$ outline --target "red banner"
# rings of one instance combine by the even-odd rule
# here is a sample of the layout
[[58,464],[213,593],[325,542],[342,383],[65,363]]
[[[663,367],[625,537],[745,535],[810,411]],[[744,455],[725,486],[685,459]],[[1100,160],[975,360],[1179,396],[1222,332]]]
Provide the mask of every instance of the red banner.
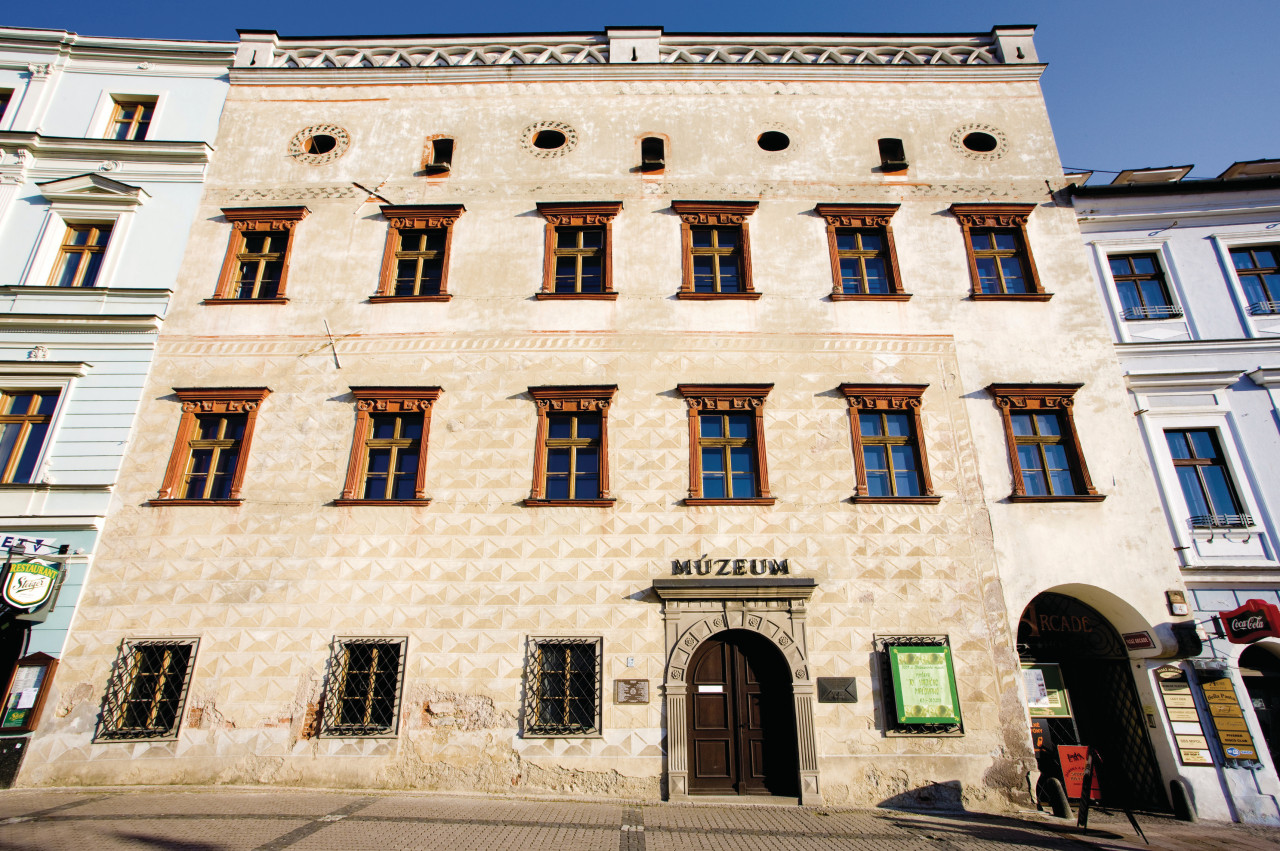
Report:
[[[1076,745],[1059,745],[1058,750],[1066,794],[1068,798],[1081,798],[1088,755],[1088,747]],[[1099,773],[1095,764],[1090,789],[1090,799],[1101,800]]]
[[1251,599],[1235,610],[1220,612],[1219,617],[1229,642],[1237,644],[1249,644],[1266,637],[1280,637],[1280,610],[1274,605],[1261,600]]

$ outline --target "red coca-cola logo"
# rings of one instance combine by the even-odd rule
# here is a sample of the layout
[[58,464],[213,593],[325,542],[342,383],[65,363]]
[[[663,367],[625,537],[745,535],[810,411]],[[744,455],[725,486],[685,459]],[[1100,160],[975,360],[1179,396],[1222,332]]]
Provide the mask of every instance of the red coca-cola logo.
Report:
[[1251,599],[1235,610],[1222,612],[1219,616],[1223,625],[1228,641],[1239,644],[1248,644],[1266,637],[1280,637],[1280,610],[1276,606],[1261,600]]

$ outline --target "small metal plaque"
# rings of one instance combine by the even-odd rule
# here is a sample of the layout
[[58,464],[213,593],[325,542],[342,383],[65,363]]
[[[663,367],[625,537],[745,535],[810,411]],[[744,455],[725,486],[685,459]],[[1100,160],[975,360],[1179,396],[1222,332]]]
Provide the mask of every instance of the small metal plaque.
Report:
[[856,679],[852,677],[817,677],[817,695],[819,703],[857,703]]
[[649,687],[649,679],[617,679],[615,683],[615,704],[650,704]]

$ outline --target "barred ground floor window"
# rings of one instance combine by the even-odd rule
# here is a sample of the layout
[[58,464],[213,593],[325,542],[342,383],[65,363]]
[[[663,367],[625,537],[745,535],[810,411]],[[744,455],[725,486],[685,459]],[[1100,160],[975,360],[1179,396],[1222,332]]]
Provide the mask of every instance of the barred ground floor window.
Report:
[[97,739],[143,739],[176,737],[191,678],[198,639],[137,639],[124,642],[111,675],[104,701]]

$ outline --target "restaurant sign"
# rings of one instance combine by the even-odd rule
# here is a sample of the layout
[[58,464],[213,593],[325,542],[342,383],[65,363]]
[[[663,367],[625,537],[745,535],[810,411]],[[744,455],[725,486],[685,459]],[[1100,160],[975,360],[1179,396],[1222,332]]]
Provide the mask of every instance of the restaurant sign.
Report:
[[0,595],[5,603],[14,608],[30,610],[38,607],[47,601],[55,588],[60,571],[58,566],[23,562],[8,565],[0,590]]
[[1274,605],[1261,600],[1251,599],[1235,610],[1220,612],[1219,616],[1229,642],[1237,644],[1249,644],[1268,637],[1280,637],[1280,610]]

